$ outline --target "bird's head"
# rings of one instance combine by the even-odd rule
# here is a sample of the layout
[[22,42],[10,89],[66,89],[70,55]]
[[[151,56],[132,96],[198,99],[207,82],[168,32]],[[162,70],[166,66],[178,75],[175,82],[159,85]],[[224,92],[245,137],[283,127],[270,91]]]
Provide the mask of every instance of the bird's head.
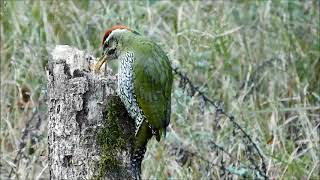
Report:
[[127,26],[121,25],[116,25],[106,30],[102,41],[101,45],[103,49],[102,57],[100,58],[95,66],[95,72],[99,71],[101,67],[106,61],[110,61],[118,58],[119,55],[121,50],[122,44],[122,40],[125,35],[129,33],[134,32],[129,28]]

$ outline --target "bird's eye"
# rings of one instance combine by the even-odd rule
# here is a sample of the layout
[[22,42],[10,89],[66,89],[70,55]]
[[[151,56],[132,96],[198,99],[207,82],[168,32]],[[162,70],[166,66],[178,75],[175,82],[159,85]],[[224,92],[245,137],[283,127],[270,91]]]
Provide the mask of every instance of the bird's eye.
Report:
[[116,49],[117,48],[111,48],[113,49],[109,49],[108,54],[111,55],[109,54],[114,54],[114,53]]

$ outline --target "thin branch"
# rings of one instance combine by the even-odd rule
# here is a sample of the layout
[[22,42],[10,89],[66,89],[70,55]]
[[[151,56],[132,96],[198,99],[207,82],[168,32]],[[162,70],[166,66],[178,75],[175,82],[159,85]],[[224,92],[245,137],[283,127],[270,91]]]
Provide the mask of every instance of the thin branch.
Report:
[[[176,67],[174,69],[173,67],[174,74],[178,76],[180,79],[180,86],[184,89],[185,89],[187,84],[189,86],[190,94],[188,95],[192,96],[196,95],[198,96],[204,101],[215,107],[217,115],[218,114],[222,114],[227,117],[234,126],[241,131],[244,136],[253,147],[253,148],[257,153],[262,162],[262,170],[257,166],[253,159],[249,157],[249,161],[253,164],[260,175],[262,177],[265,179],[269,179],[268,178],[266,174],[266,166],[264,160],[264,158],[257,145],[253,141],[249,134],[235,121],[235,117],[232,115],[230,115],[224,111],[223,103],[219,100],[212,100],[201,91],[199,90],[198,86],[194,85],[194,84],[189,77],[184,74]],[[251,151],[251,147],[247,147],[248,150]]]

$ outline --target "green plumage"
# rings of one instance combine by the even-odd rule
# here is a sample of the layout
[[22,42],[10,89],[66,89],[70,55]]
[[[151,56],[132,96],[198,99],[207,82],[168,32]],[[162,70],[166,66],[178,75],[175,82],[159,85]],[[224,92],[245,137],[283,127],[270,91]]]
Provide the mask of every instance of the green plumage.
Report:
[[139,45],[135,47],[136,60],[134,64],[134,88],[138,103],[142,109],[151,126],[161,131],[165,131],[166,126],[167,126],[170,119],[170,115],[171,103],[170,104],[171,96],[172,76],[172,72],[170,64],[168,58],[160,48],[160,47],[150,41],[138,41]]
[[[159,46],[149,39],[136,33],[128,32],[128,31],[120,34],[120,40],[123,43],[119,43],[122,52],[133,52],[135,59],[133,68],[134,84],[134,91],[138,103],[151,126],[159,132],[157,140],[160,140],[160,136],[165,133],[170,120],[171,106],[171,93],[173,78],[171,65],[168,58],[160,46]],[[151,131],[146,122],[143,122],[136,136],[137,141],[136,145],[141,146],[146,144],[148,139],[152,136]]]
[[135,121],[135,140],[133,150],[131,156],[131,166],[134,173],[134,179],[140,179],[141,167],[141,163],[143,159],[148,141],[154,134],[159,142],[162,135],[166,133],[166,129],[170,121],[171,105],[171,94],[173,78],[171,65],[168,58],[162,49],[151,40],[123,26],[115,26],[107,30],[103,39],[104,56],[96,66],[98,71],[106,57],[110,59],[118,59],[120,63],[118,75],[118,93],[128,112]]

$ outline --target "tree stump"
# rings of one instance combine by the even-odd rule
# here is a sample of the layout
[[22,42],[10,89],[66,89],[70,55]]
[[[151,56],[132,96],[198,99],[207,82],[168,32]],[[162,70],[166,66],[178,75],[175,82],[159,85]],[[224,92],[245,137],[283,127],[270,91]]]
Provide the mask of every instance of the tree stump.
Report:
[[115,76],[103,76],[92,73],[90,69],[95,61],[95,58],[85,52],[69,46],[59,45],[52,51],[48,66],[48,116],[49,120],[48,127],[48,156],[50,179],[131,179],[132,175],[130,168],[130,156],[134,133],[134,122],[128,115],[123,105],[120,100],[116,95],[116,80]]

